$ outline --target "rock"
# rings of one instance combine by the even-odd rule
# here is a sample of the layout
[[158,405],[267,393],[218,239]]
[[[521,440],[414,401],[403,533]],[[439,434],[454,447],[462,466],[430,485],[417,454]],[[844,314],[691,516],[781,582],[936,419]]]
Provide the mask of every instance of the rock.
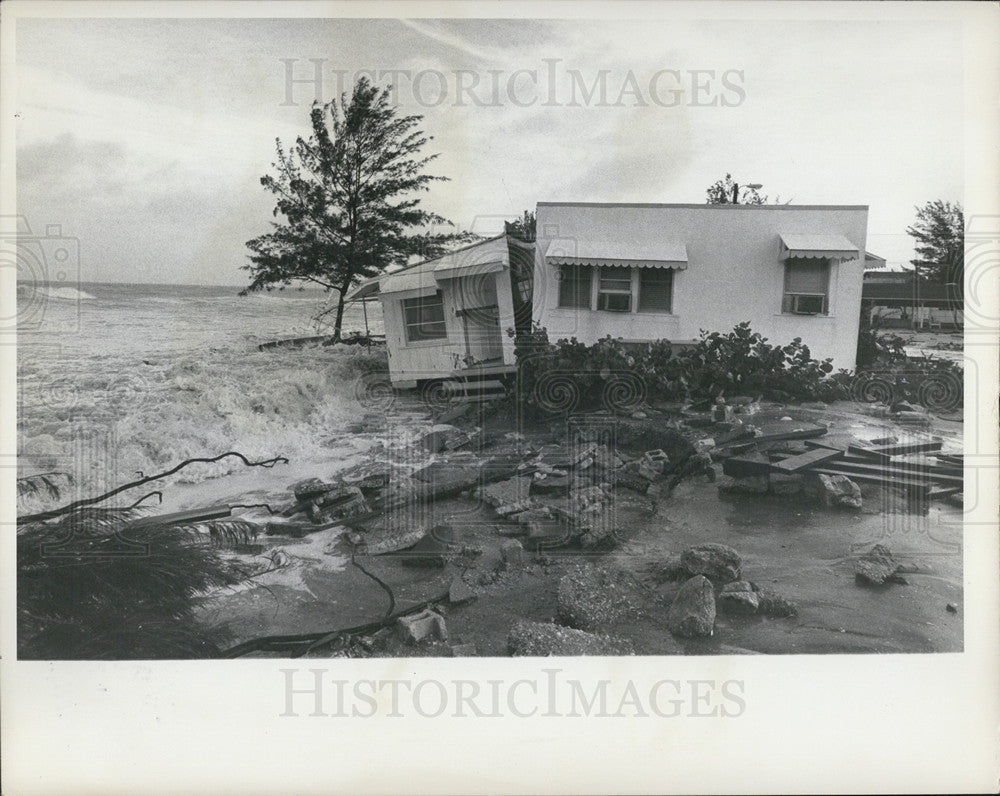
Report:
[[893,559],[890,549],[883,545],[877,544],[872,547],[870,551],[859,558],[855,565],[855,578],[860,585],[875,586],[882,586],[889,582],[900,582],[901,576],[897,574],[901,566]]
[[637,472],[628,471],[623,468],[614,472],[614,483],[616,487],[621,486],[632,490],[641,494],[646,494],[651,484],[652,480]]
[[946,610],[950,613],[956,614],[958,612],[958,608],[957,604],[953,603],[948,603],[946,606]]
[[436,416],[435,421],[438,424],[450,424],[468,414],[472,408],[472,402],[458,403]]
[[444,424],[436,424],[421,438],[421,444],[431,453],[436,453],[446,450],[454,450],[467,444],[471,438],[466,432],[452,425]]
[[704,453],[715,447],[716,444],[714,438],[706,438],[695,441],[695,451],[699,453]]
[[370,509],[362,492],[357,486],[344,486],[334,488],[314,499],[307,512],[311,520],[315,522],[331,522],[351,517],[369,513]]
[[531,483],[531,491],[535,493],[544,494],[563,494],[567,492],[571,482],[568,475],[550,475],[540,472],[536,472],[535,476]]
[[370,555],[381,555],[411,548],[427,535],[427,530],[424,526],[415,528],[400,528],[378,529],[366,535],[364,539],[365,552]]
[[427,485],[425,492],[440,497],[456,494],[476,486],[481,482],[481,469],[478,462],[466,464],[436,462],[413,473],[413,478]]
[[631,655],[635,653],[633,645],[626,640],[547,623],[518,620],[510,630],[507,642],[510,653],[515,656],[569,656],[592,655]]
[[680,563],[690,575],[703,575],[716,584],[723,584],[740,580],[742,560],[738,553],[732,548],[726,545],[713,543],[707,543],[689,548],[681,554]]
[[515,539],[508,539],[502,543],[500,550],[504,565],[509,569],[515,569],[523,567],[525,563],[525,552],[523,547],[519,541]]
[[847,476],[838,475],[815,474],[804,482],[806,492],[817,497],[825,507],[844,507],[858,509],[862,508],[862,497],[860,489],[857,484],[850,480]]
[[497,514],[503,517],[525,511],[530,508],[532,504],[530,496],[532,477],[516,477],[508,480],[478,487],[473,494],[484,503],[494,508]]
[[950,504],[963,509],[964,501],[964,494],[960,492],[946,496],[945,499]]
[[294,484],[291,488],[295,496],[298,501],[309,501],[320,497],[331,490],[337,487],[335,484],[328,483],[318,478],[308,478]]
[[572,627],[584,630],[598,630],[641,615],[652,597],[630,574],[621,570],[613,570],[603,567],[585,565],[576,567],[559,580],[557,591],[558,614],[561,621]]
[[804,485],[804,477],[799,474],[789,474],[773,473],[768,476],[769,480],[770,491],[775,495],[784,496],[799,494],[803,491]]
[[416,614],[400,617],[398,621],[404,640],[414,644],[427,639],[448,640],[448,632],[444,618],[439,614],[429,609],[425,609]]
[[477,649],[475,644],[471,643],[460,644],[452,645],[449,650],[451,657],[469,657],[477,655]]
[[437,524],[430,531],[413,546],[399,554],[402,562],[405,566],[418,567],[444,567],[452,556],[458,544],[458,538],[453,528],[446,524]]
[[696,575],[684,583],[675,598],[668,612],[667,627],[674,635],[682,637],[695,637],[712,636],[716,614],[716,606],[712,583],[704,575]]
[[539,463],[554,468],[565,470],[580,466],[586,461],[590,460],[598,447],[592,442],[578,445],[547,445],[540,450],[538,455]]
[[762,495],[767,493],[770,487],[769,476],[765,475],[754,476],[735,478],[728,476],[724,476],[719,482],[717,487],[719,491],[725,493],[748,494]]
[[459,604],[471,601],[477,597],[476,592],[459,577],[454,578],[449,587],[449,603]]
[[748,581],[735,581],[725,585],[720,592],[717,603],[718,607],[725,613],[748,615],[756,613],[759,607],[759,597]]
[[798,616],[798,607],[791,601],[773,591],[754,588],[758,598],[758,614],[774,618],[788,618]]

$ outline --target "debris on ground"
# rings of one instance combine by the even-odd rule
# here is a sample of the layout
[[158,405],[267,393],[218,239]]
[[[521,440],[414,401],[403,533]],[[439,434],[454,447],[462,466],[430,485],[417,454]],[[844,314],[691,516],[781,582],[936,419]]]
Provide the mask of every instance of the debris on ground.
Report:
[[427,639],[433,639],[448,642],[448,632],[444,618],[436,612],[430,609],[425,609],[419,613],[399,618],[398,623],[404,639],[411,643],[418,643]]
[[826,507],[844,507],[858,509],[862,508],[862,496],[859,486],[845,475],[829,475],[818,473],[805,481],[804,486],[806,493],[815,497]]
[[676,636],[689,637],[712,636],[714,631],[714,624],[716,616],[716,607],[714,591],[711,582],[704,575],[697,575],[684,582],[668,611],[667,622],[668,629]]
[[601,635],[548,623],[518,620],[508,634],[508,650],[511,655],[539,657],[556,656],[605,655],[631,655],[636,653],[632,643],[624,639]]
[[707,543],[686,549],[680,556],[680,566],[691,576],[703,575],[716,584],[721,585],[739,580],[742,572],[742,559],[733,548],[723,544]]
[[727,613],[742,615],[757,613],[760,602],[759,595],[748,581],[736,581],[726,584],[720,591],[717,602],[719,609]]
[[855,566],[855,574],[856,580],[860,585],[873,586],[882,586],[893,582],[906,584],[906,580],[899,574],[900,564],[895,561],[889,548],[881,544],[876,544],[865,554],[858,559]]
[[557,592],[558,615],[561,621],[572,627],[583,630],[606,630],[623,621],[633,619],[643,614],[652,597],[648,591],[628,572],[591,565],[577,566],[559,580]]

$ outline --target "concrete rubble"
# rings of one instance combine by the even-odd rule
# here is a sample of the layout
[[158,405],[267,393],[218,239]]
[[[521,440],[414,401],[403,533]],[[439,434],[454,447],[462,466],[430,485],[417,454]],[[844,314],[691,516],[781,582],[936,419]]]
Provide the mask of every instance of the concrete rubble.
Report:
[[[284,541],[247,569],[257,574],[282,570],[299,600],[329,588],[311,581],[309,557],[296,553],[295,540],[325,534],[321,555],[342,557],[339,572],[351,574],[352,594],[364,632],[349,638],[344,655],[407,655],[418,645],[421,653],[455,657],[481,655],[625,655],[651,644],[657,655],[754,646],[745,639],[751,628],[797,628],[800,611],[814,604],[792,580],[762,560],[759,546],[748,550],[750,564],[727,542],[742,538],[718,524],[701,529],[675,522],[676,507],[692,495],[707,495],[734,516],[714,519],[740,528],[745,507],[770,502],[845,520],[884,504],[868,498],[874,490],[899,488],[925,508],[929,498],[961,502],[961,454],[942,452],[941,442],[928,436],[830,434],[833,424],[747,397],[690,407],[648,408],[612,419],[613,437],[605,438],[574,427],[513,432],[488,428],[483,415],[465,408],[398,440],[389,439],[363,460],[331,477],[301,479],[288,488],[287,502],[266,519],[267,531]],[[856,584],[872,587],[904,582],[903,572],[925,572],[900,566],[885,545],[877,544],[853,561]],[[658,547],[658,559],[646,571],[630,563],[629,556],[652,557],[632,544],[635,525]],[[386,589],[392,594],[395,613],[369,628],[365,623],[388,603]],[[498,598],[517,608],[494,617],[492,607]],[[797,541],[792,535],[775,543],[775,558]],[[761,567],[769,570],[766,589],[753,581]],[[891,413],[903,416],[918,409],[896,406]],[[480,627],[490,628],[489,641],[477,634]],[[958,605],[960,594],[937,605]]]

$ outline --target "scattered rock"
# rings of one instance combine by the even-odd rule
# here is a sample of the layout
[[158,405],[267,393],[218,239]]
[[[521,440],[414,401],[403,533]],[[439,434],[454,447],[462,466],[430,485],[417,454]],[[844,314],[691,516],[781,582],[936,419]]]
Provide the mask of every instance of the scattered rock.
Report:
[[511,654],[517,656],[569,656],[592,655],[632,655],[635,651],[632,643],[626,640],[547,623],[519,620],[512,628],[508,636],[508,648]]
[[770,490],[773,494],[781,496],[786,496],[798,494],[803,491],[804,485],[804,477],[799,474],[790,474],[772,473],[769,477]]
[[718,484],[718,491],[726,493],[749,494],[762,495],[767,493],[770,487],[768,475],[761,475],[759,476],[752,476],[735,478],[728,476],[724,476]]
[[476,592],[459,577],[454,578],[449,587],[449,602],[455,604],[459,604],[471,601],[477,597]]
[[859,558],[855,566],[855,574],[856,580],[860,585],[877,586],[882,586],[889,582],[899,582],[902,576],[898,575],[899,565],[893,558],[890,549],[883,545],[875,544],[869,552]]
[[405,566],[418,567],[444,567],[452,556],[458,543],[458,538],[453,528],[446,524],[437,524],[413,546],[399,553],[400,558]]
[[309,518],[315,522],[330,522],[369,513],[370,509],[362,492],[357,486],[342,486],[333,488],[318,497],[313,499],[307,511]]
[[633,472],[625,469],[621,469],[614,472],[614,483],[616,487],[619,486],[630,489],[640,494],[646,494],[653,480],[638,472]]
[[825,507],[844,507],[858,509],[862,508],[862,497],[860,487],[844,475],[813,474],[813,476],[804,482],[807,493],[817,497]]
[[740,580],[742,560],[738,553],[732,548],[726,545],[713,543],[707,543],[689,548],[681,554],[680,563],[690,575],[703,575],[716,584],[723,584]]
[[958,608],[957,604],[953,603],[948,603],[946,606],[946,610],[950,613],[956,614],[958,612]]
[[411,548],[427,535],[427,529],[422,527],[412,529],[408,528],[398,528],[379,529],[364,536],[365,552],[370,555],[381,555]]
[[672,634],[682,637],[712,636],[716,614],[716,606],[712,583],[704,575],[697,575],[684,583],[674,600],[668,612],[667,625]]
[[335,484],[328,483],[318,478],[309,478],[298,482],[292,486],[292,490],[295,496],[298,501],[309,501],[320,497],[336,487]]
[[474,492],[475,497],[493,508],[502,517],[525,511],[532,506],[530,495],[532,481],[531,477],[516,477],[508,480],[479,487]]
[[557,590],[558,615],[561,621],[572,627],[584,630],[598,630],[641,615],[652,596],[627,572],[594,566],[584,565],[575,568],[560,579]]
[[400,617],[398,621],[404,640],[414,644],[430,638],[444,641],[448,641],[448,632],[444,618],[439,614],[429,609],[425,609],[417,614]]
[[748,581],[735,581],[725,585],[720,592],[717,603],[718,607],[726,613],[746,615],[755,614],[759,607],[759,597]]
[[503,542],[500,548],[500,551],[504,565],[509,569],[515,569],[523,567],[525,563],[525,552],[523,547],[519,541],[515,539],[508,539]]
[[468,444],[470,437],[466,432],[452,425],[444,424],[436,424],[421,438],[421,444],[431,453],[436,453],[446,450],[454,450]]
[[754,588],[758,598],[758,614],[774,618],[790,618],[798,615],[798,608],[794,603],[776,592],[770,590]]

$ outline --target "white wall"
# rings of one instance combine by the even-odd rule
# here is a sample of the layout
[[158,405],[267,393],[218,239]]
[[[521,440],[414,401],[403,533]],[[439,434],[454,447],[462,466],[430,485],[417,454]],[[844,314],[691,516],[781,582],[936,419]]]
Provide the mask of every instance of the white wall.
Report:
[[[864,260],[832,264],[828,316],[782,315],[784,264],[780,258],[779,237],[781,233],[839,234],[848,239],[863,254],[866,241],[867,207],[705,205],[584,205],[539,203],[537,210],[537,241],[533,318],[547,329],[550,340],[572,337],[589,344],[607,335],[628,340],[689,340],[697,337],[700,329],[725,332],[744,320],[773,343],[783,345],[800,336],[815,358],[833,358],[835,367],[853,368],[855,362]],[[674,272],[672,313],[616,313],[558,308],[558,268],[543,261],[550,240],[643,242],[645,232],[653,228],[687,244],[688,268]]]

